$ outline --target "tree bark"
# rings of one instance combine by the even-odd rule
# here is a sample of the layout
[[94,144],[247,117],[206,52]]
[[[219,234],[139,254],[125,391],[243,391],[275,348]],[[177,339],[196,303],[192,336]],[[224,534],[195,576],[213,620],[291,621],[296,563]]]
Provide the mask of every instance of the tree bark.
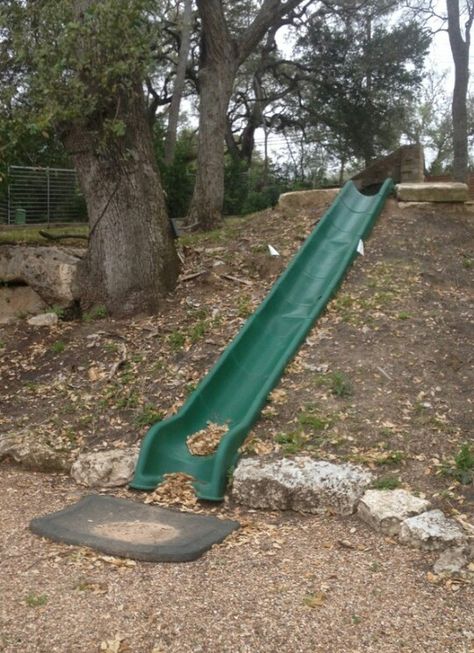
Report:
[[125,124],[126,131],[123,137],[97,147],[97,133],[82,125],[74,125],[64,137],[65,145],[72,157],[87,206],[90,225],[89,248],[78,274],[82,307],[86,309],[96,305],[104,305],[110,315],[125,316],[140,313],[155,313],[159,308],[162,297],[174,289],[178,272],[178,263],[167,215],[158,171],[155,164],[152,142],[141,86],[139,82],[126,99],[121,98],[120,117]]
[[196,0],[202,24],[201,62],[199,76],[200,106],[198,164],[197,174],[193,197],[189,213],[189,220],[204,230],[216,228],[221,223],[224,194],[224,147],[227,111],[237,71],[240,65],[245,61],[261,40],[269,28],[303,1],[301,0],[264,0],[254,19],[238,41],[232,38],[225,18],[222,0]]
[[189,53],[191,37],[192,21],[192,0],[185,0],[184,5],[181,34],[181,42],[179,50],[178,61],[172,98],[169,110],[167,131],[164,148],[164,164],[171,165],[173,161],[177,137],[177,131],[180,107],[186,79],[186,69]]
[[453,161],[453,178],[457,181],[466,182],[468,171],[468,139],[467,116],[467,96],[469,80],[469,65],[470,31],[474,17],[474,6],[468,6],[468,15],[465,26],[464,39],[460,24],[460,17],[459,0],[446,0],[448,15],[448,32],[455,70],[455,78],[452,103],[453,139],[454,156]]

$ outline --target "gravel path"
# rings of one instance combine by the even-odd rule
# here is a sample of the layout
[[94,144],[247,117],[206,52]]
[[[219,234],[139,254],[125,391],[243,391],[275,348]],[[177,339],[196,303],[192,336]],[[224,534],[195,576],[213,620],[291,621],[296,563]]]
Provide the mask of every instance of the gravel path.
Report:
[[89,653],[94,651],[152,653],[167,652],[244,653],[303,652],[320,653],[390,653],[401,652],[466,653],[474,651],[474,585],[466,583],[436,582],[430,571],[433,557],[402,547],[371,532],[357,520],[272,513],[241,512],[238,517],[248,525],[242,533],[195,562],[184,564],[135,563],[101,556],[89,550],[55,544],[32,535],[27,527],[31,517],[63,507],[82,496],[76,485],[64,477],[27,473],[4,464],[0,465],[0,507],[2,518],[0,541],[0,652]]

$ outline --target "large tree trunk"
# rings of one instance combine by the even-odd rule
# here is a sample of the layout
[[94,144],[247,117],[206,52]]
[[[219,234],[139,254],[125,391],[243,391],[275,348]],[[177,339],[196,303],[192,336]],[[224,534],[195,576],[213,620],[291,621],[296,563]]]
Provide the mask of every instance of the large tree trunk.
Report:
[[468,16],[466,21],[464,39],[460,25],[460,19],[459,0],[446,0],[448,15],[448,32],[455,70],[455,80],[453,92],[452,106],[454,159],[453,160],[453,176],[456,181],[466,182],[468,170],[467,100],[467,95],[469,80],[469,65],[470,31],[474,16],[474,7],[468,7]]
[[163,297],[175,287],[178,271],[178,263],[167,215],[158,172],[155,164],[151,137],[141,89],[139,85],[122,104],[121,118],[125,124],[126,130],[123,138],[97,148],[97,133],[76,124],[65,137],[65,144],[72,157],[86,201],[90,224],[89,248],[78,276],[80,286],[81,306],[86,308],[103,304],[111,315],[127,315],[156,312]]
[[235,77],[234,68],[225,65],[214,65],[201,69],[199,78],[200,82],[200,100],[199,143],[196,180],[193,197],[189,214],[190,222],[199,224],[200,229],[207,230],[215,229],[221,222],[224,197],[224,183],[225,151],[224,146],[227,116],[227,110]]
[[186,79],[186,68],[189,54],[191,37],[192,23],[192,0],[185,0],[182,22],[181,37],[181,42],[179,50],[178,61],[172,98],[169,110],[167,131],[164,148],[164,163],[170,166],[173,162],[177,137],[177,131],[180,107]]
[[238,68],[245,61],[261,40],[269,28],[278,24],[282,17],[292,11],[303,0],[263,0],[254,19],[237,41],[231,34],[226,21],[222,0],[196,0],[202,24],[201,64],[199,73],[200,105],[198,168],[194,192],[189,215],[190,221],[198,224],[200,228],[207,230],[217,227],[221,223],[224,194],[224,143],[226,132],[226,114]]

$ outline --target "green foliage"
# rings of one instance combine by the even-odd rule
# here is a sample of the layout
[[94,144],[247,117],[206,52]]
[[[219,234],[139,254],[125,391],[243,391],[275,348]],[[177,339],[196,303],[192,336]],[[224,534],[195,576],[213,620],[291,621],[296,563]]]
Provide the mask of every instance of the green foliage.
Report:
[[41,607],[47,604],[48,598],[46,594],[37,595],[33,593],[29,593],[25,599],[26,604],[30,607]]
[[0,82],[0,133],[8,134],[11,152],[37,148],[40,143],[54,142],[56,130],[62,131],[74,124],[87,128],[99,153],[108,144],[126,136],[126,125],[122,117],[127,113],[127,102],[150,68],[154,37],[145,12],[154,7],[152,0],[130,0],[126,3],[118,3],[114,0],[91,0],[83,5],[83,11],[77,12],[78,3],[73,0],[44,0],[40,3],[9,0],[1,7],[0,63],[7,64],[10,71]]
[[301,451],[304,447],[308,439],[308,437],[301,431],[294,431],[289,433],[281,433],[275,436],[275,441],[282,445],[282,450],[284,454],[295,454]]
[[153,405],[149,404],[145,404],[142,410],[135,418],[135,422],[136,426],[140,427],[149,426],[153,424],[162,420],[164,415],[161,411],[155,409]]
[[58,354],[62,353],[65,349],[65,343],[62,341],[58,340],[52,344],[50,349],[53,353]]
[[165,195],[168,213],[171,218],[185,217],[188,211],[193,192],[195,176],[195,163],[197,148],[196,134],[190,130],[182,130],[178,135],[173,163],[168,166],[163,162],[165,131],[163,124],[158,120],[154,127],[154,146]]
[[474,447],[465,442],[456,456],[452,464],[445,464],[442,468],[442,473],[446,476],[453,478],[462,484],[466,485],[474,482]]
[[83,320],[86,322],[90,322],[96,320],[105,319],[107,316],[107,311],[106,307],[102,305],[98,305],[83,314]]
[[390,476],[385,476],[377,479],[373,482],[371,487],[375,489],[382,490],[391,490],[399,488],[401,485],[400,479],[398,477]]
[[412,98],[423,77],[422,72],[423,60],[430,42],[428,34],[415,22],[392,24],[385,18],[386,10],[380,11],[376,3],[365,3],[362,11],[346,10],[333,20],[316,12],[308,23],[308,31],[299,38],[298,47],[302,63],[313,72],[311,83],[302,85],[305,127],[327,130],[326,139],[339,159],[354,157],[369,161],[379,154],[398,146],[400,134],[411,107]]
[[351,396],[353,393],[353,388],[351,382],[345,374],[339,371],[335,371],[324,374],[317,375],[316,382],[318,385],[327,387],[334,396],[341,398],[345,398]]

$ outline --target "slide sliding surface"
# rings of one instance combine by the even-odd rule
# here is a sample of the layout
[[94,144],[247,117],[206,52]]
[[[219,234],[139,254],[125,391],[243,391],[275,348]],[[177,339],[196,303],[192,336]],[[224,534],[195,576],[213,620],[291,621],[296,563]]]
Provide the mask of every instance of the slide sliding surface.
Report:
[[[388,178],[376,195],[366,196],[359,193],[352,182],[348,182],[255,312],[247,321],[213,367],[176,415],[152,426],[144,438],[131,487],[140,490],[153,490],[167,473],[184,472],[194,477],[197,497],[209,500],[221,500],[230,474],[238,459],[238,450],[266,402],[267,397],[339,285],[356,255],[359,242],[367,237],[393,187],[392,181]],[[225,424],[229,426],[215,453],[207,456],[192,455],[187,446],[187,437],[206,427],[208,423]]]

